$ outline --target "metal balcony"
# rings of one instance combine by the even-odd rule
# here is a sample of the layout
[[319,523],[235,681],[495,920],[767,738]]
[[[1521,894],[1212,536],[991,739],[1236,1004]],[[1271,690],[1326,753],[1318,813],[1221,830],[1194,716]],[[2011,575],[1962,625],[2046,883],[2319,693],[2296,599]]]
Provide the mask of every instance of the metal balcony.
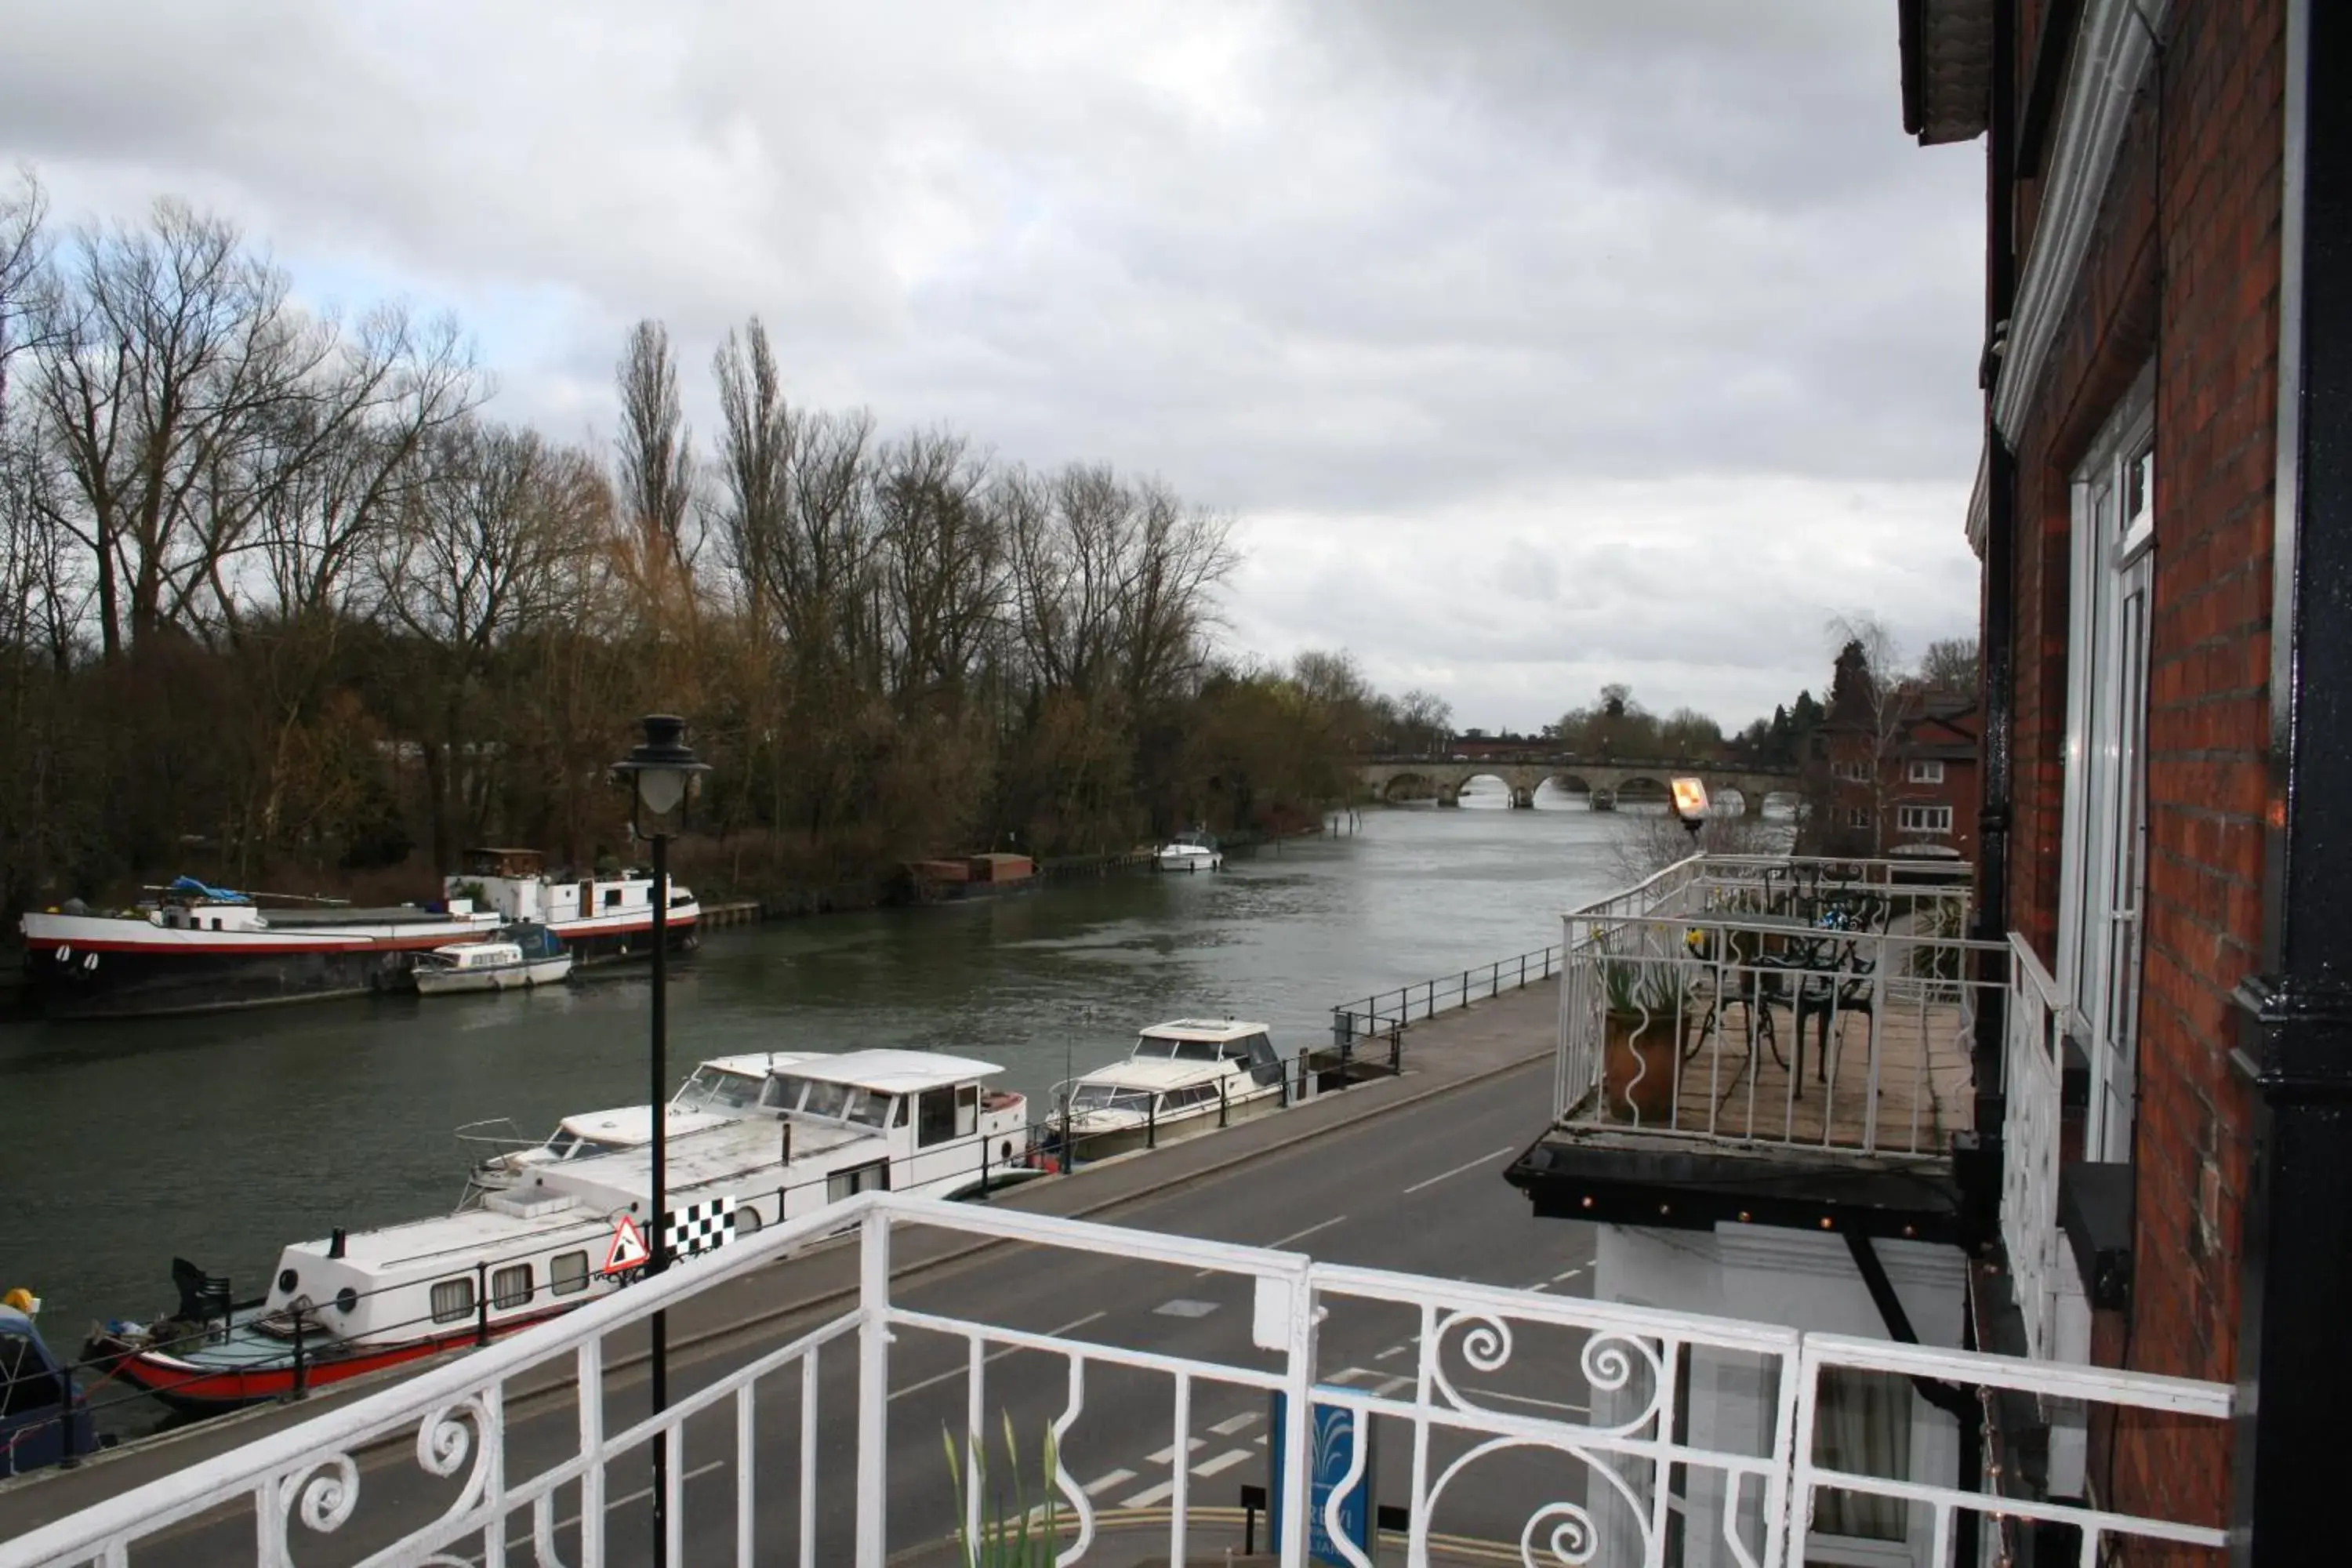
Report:
[[[2075,1527],[2086,1563],[2125,1538],[2221,1546],[2221,1521],[2069,1506],[1963,1491],[1919,1460],[1876,1473],[1853,1462],[1837,1392],[1870,1379],[1905,1401],[1918,1379],[2210,1423],[2229,1417],[2227,1386],[1891,1343],[1318,1263],[1301,1255],[874,1193],[751,1238],[367,1397],[0,1545],[0,1566],[185,1562],[608,1564],[648,1560],[652,1536],[638,1500],[652,1443],[667,1440],[667,1560],[682,1563],[950,1562],[1002,1521],[1051,1533],[1058,1562],[1183,1560],[1235,1523],[1209,1494],[1277,1472],[1278,1560],[1303,1565],[1315,1523],[1344,1562],[1500,1560],[1772,1568],[1820,1560],[1862,1521],[1904,1542],[1902,1561],[1944,1564],[1962,1516]],[[630,1369],[635,1334],[652,1314],[763,1269],[846,1224],[861,1254],[857,1299],[832,1314],[694,1367],[667,1410],[648,1412]],[[1163,1270],[1189,1310],[1133,1323],[1087,1318],[1055,1329],[918,1309],[893,1296],[893,1231],[937,1227],[979,1249],[956,1268],[1020,1270],[1048,1322],[1083,1306],[1100,1270]],[[1345,1536],[1349,1508],[1369,1471],[1390,1531],[1368,1553]],[[1333,1370],[1343,1364],[1392,1368],[1378,1383]]]
[[1965,1240],[1969,1221],[1953,1179],[1954,1152],[1975,1133],[1978,1014],[1999,1004],[2009,983],[2009,945],[1968,941],[1969,889],[1960,871],[1936,862],[1696,856],[1627,890],[1565,917],[1554,1128],[1512,1172],[1547,1210],[1634,1223],[1711,1225],[1727,1218],[1844,1229],[1832,1207],[1851,1207],[1862,1229],[1917,1239]]

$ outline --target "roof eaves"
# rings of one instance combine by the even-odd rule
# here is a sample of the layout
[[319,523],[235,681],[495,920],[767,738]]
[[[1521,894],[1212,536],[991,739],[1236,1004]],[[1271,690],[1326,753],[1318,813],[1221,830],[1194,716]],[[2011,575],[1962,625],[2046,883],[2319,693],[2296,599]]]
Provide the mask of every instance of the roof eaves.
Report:
[[1984,132],[1989,125],[1994,0],[1902,0],[1899,15],[1902,100],[1905,129],[1925,146],[1969,141]]

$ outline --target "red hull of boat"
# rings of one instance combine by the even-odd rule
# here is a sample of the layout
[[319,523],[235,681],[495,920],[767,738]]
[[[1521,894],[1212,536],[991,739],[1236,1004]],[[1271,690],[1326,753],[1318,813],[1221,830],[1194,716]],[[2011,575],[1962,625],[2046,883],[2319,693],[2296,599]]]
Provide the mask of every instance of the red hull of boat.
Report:
[[[215,1370],[163,1352],[122,1347],[112,1374],[178,1409],[193,1413],[211,1413],[287,1397],[296,1393],[296,1372],[290,1354],[285,1362],[244,1368]],[[306,1392],[478,1343],[478,1330],[470,1327],[426,1340],[310,1358],[301,1371],[301,1386]],[[491,1339],[500,1338],[558,1314],[551,1312],[501,1322],[490,1329]]]

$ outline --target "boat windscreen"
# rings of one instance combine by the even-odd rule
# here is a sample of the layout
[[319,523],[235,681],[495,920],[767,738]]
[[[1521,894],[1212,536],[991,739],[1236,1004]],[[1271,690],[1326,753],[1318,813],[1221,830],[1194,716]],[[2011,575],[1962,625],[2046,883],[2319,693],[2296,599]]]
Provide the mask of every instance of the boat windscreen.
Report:
[[1220,1059],[1219,1046],[1213,1041],[1177,1039],[1146,1034],[1139,1037],[1132,1058],[1145,1059],[1171,1059],[1193,1062],[1213,1062]]
[[759,1102],[765,1079],[705,1064],[698,1068],[675,1098],[674,1103],[691,1109],[717,1110],[740,1110]]
[[582,1142],[570,1129],[560,1128],[549,1140],[545,1147],[548,1153],[559,1161],[568,1158]]

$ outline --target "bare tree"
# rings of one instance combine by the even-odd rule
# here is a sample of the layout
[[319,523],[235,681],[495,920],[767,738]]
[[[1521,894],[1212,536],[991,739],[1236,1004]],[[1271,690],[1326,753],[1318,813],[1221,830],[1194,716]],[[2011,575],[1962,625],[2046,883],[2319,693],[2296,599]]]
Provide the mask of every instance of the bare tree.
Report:
[[697,614],[691,577],[699,542],[688,537],[688,523],[694,514],[695,473],[690,434],[684,422],[677,374],[666,326],[647,319],[634,327],[616,373],[622,423],[617,438],[618,499],[624,518],[632,525],[629,552],[647,615],[656,626],[667,626],[673,609],[690,623]]
[[731,330],[712,360],[722,415],[718,453],[718,491],[710,506],[731,567],[754,617],[762,624],[773,607],[776,587],[772,574],[790,519],[792,469],[795,439],[794,417],[784,397],[781,377],[764,326],[755,315],[739,336]]
[[38,315],[34,294],[46,284],[47,263],[45,226],[47,208],[46,193],[29,167],[20,169],[15,192],[0,195],[0,417],[7,410],[10,361],[27,347],[27,329]]
[[882,448],[875,489],[891,647],[891,689],[902,710],[929,696],[958,703],[998,629],[1006,600],[1005,555],[994,512],[983,501],[988,466],[963,437],[941,432],[918,432]]
[[[1832,748],[1865,771],[1864,778],[1848,781],[1864,785],[1870,800],[1869,848],[1873,855],[1882,852],[1886,837],[1886,813],[1892,790],[1891,763],[1902,732],[1903,715],[1916,681],[1906,672],[1902,648],[1884,622],[1865,611],[1833,616],[1825,629],[1837,651],[1836,671],[1824,724]],[[1816,821],[1825,814],[1813,812]]]
[[1973,637],[1930,641],[1920,659],[1919,681],[1930,689],[1977,697],[1979,686],[1979,644]]

